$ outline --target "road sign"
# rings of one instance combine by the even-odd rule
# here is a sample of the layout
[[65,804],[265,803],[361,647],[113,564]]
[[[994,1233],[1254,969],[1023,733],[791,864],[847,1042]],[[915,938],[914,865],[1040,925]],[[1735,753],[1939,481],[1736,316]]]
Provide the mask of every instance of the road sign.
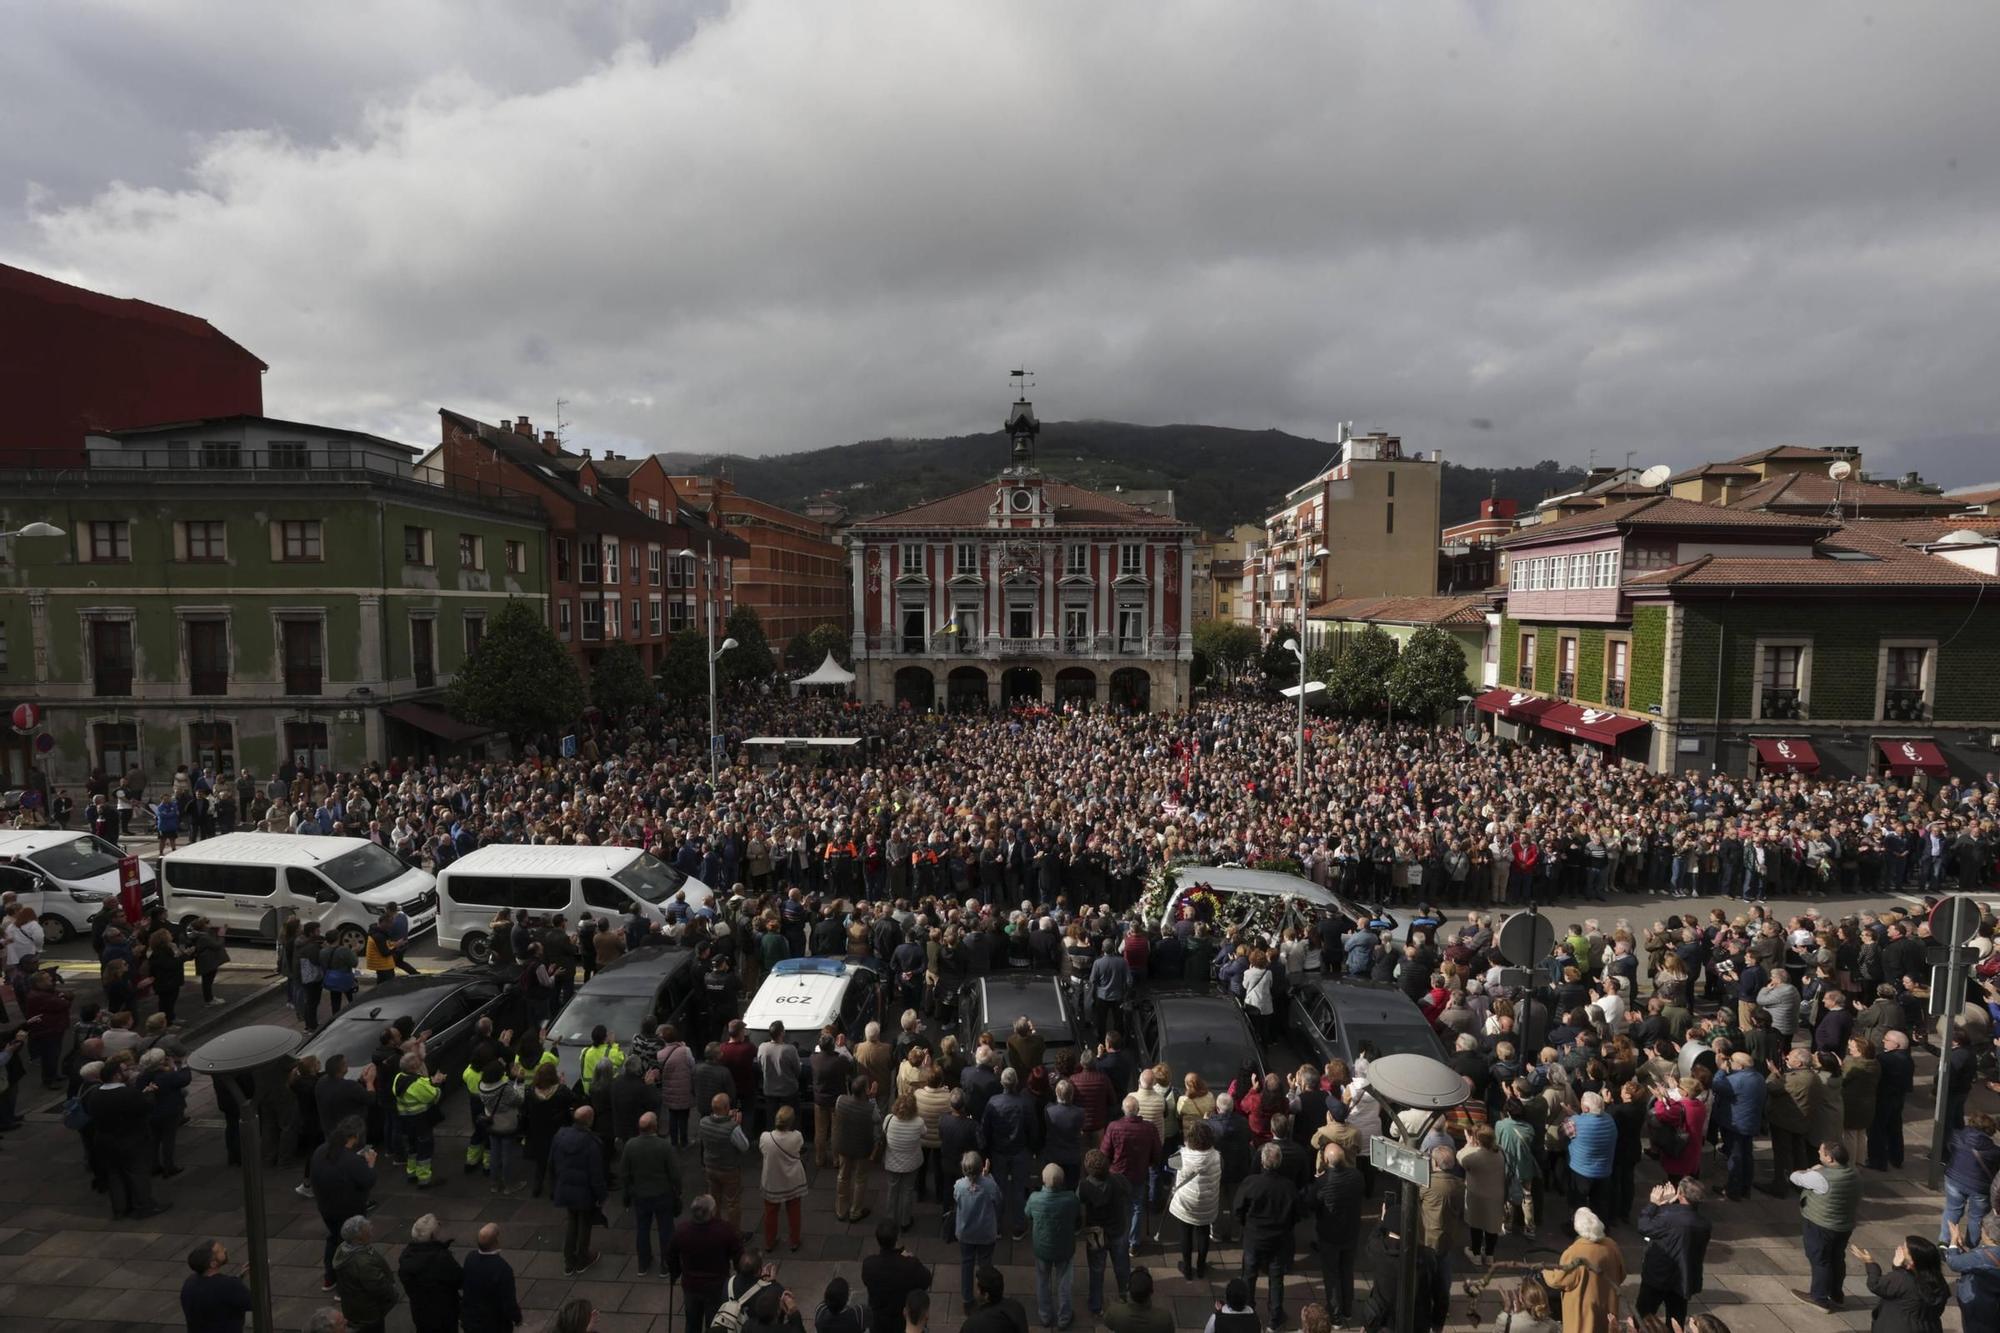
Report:
[[719,734],[715,734],[710,736],[710,749],[712,754],[721,758],[725,752],[725,737]]
[[1430,1176],[1430,1163],[1427,1155],[1398,1143],[1386,1137],[1379,1135],[1370,1140],[1370,1160],[1380,1170],[1416,1185],[1420,1189],[1428,1186]]
[[1547,916],[1537,913],[1517,912],[1504,920],[1495,938],[1498,951],[1506,961],[1518,966],[1532,968],[1549,955],[1555,942],[1554,925]]
[[1966,944],[1975,936],[1981,922],[1982,908],[1976,900],[1964,895],[1952,895],[1940,899],[1931,910],[1928,921],[1931,938],[1941,945]]
[[578,749],[578,741],[575,734],[570,734],[562,737],[560,743],[560,752],[562,757],[567,758],[577,757]]

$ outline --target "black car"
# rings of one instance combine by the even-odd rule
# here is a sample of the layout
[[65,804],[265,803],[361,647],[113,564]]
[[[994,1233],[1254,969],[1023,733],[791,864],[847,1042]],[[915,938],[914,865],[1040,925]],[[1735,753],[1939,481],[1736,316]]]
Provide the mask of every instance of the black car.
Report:
[[684,1034],[687,1030],[685,1009],[698,987],[697,956],[693,949],[670,946],[648,946],[631,952],[598,970],[556,1015],[548,1028],[548,1045],[557,1052],[559,1070],[573,1087],[581,1076],[581,1052],[590,1045],[593,1028],[601,1024],[622,1047],[653,1021],[672,1023]]
[[518,992],[496,969],[467,966],[433,976],[411,977],[365,988],[297,1052],[297,1057],[314,1056],[324,1065],[335,1053],[347,1056],[350,1078],[368,1065],[378,1045],[379,1034],[399,1018],[409,1017],[418,1033],[428,1032],[425,1061],[432,1072],[459,1073],[471,1054],[477,1022],[483,1016],[493,1017],[494,1036],[519,1026],[526,1014]]
[[982,1032],[990,1032],[1003,1047],[1020,1017],[1028,1017],[1047,1045],[1043,1064],[1053,1071],[1058,1052],[1067,1048],[1078,1053],[1095,1040],[1086,1015],[1074,1012],[1072,998],[1059,978],[1023,972],[1005,972],[978,978],[968,984],[959,1005],[961,1048],[970,1053]]
[[1436,1032],[1417,1005],[1394,984],[1348,978],[1296,981],[1291,991],[1288,1013],[1291,1034],[1320,1064],[1337,1057],[1353,1068],[1364,1045],[1372,1056],[1400,1053],[1423,1054],[1447,1063],[1448,1054]]
[[1266,1069],[1264,1054],[1239,1003],[1230,997],[1214,995],[1163,995],[1134,1005],[1131,1012],[1141,1067],[1165,1063],[1177,1088],[1186,1073],[1196,1071],[1211,1088],[1224,1089],[1247,1063],[1261,1076]]

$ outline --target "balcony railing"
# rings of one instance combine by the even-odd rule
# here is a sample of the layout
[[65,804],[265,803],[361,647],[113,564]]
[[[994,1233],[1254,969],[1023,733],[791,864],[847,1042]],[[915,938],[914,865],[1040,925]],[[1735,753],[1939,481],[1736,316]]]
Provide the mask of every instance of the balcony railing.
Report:
[[1556,692],[1558,696],[1567,699],[1574,695],[1575,677],[1573,672],[1563,672],[1558,674],[1556,681]]
[[1517,687],[1531,691],[1534,687],[1535,672],[1533,666],[1522,666],[1517,672]]
[[1927,705],[1924,691],[1920,688],[1892,687],[1885,690],[1884,705],[1884,719],[1894,721],[1923,721],[1927,716]]
[[1179,637],[1168,633],[1125,637],[1108,634],[1084,636],[1062,635],[1016,638],[1001,636],[970,638],[954,635],[938,635],[930,638],[891,633],[871,635],[865,641],[866,650],[877,655],[980,659],[991,660],[1057,656],[1109,658],[1124,656],[1170,656],[1180,649]]
[[1760,716],[1767,719],[1785,720],[1798,719],[1803,716],[1801,693],[1797,687],[1764,686],[1761,691]]
[[1622,679],[1613,678],[1606,681],[1605,692],[1605,702],[1610,706],[1616,708],[1625,707],[1627,702],[1627,682]]
[[586,621],[582,626],[581,639],[587,642],[599,642],[604,638],[603,626],[601,622],[594,623]]

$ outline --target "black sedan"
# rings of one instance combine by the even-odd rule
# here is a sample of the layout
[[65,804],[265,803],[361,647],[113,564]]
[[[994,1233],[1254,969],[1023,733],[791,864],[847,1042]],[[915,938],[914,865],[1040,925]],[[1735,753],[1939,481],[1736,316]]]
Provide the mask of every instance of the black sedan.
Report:
[[595,973],[558,1012],[548,1028],[548,1045],[557,1052],[560,1073],[573,1086],[580,1080],[582,1051],[590,1045],[593,1029],[601,1024],[621,1047],[628,1045],[633,1036],[657,1023],[673,1023],[684,1036],[688,1031],[686,1009],[698,986],[697,957],[693,949],[668,946],[650,946],[628,953]]
[[1288,1016],[1292,1035],[1320,1064],[1338,1057],[1352,1068],[1364,1048],[1370,1056],[1403,1053],[1423,1054],[1445,1063],[1449,1056],[1437,1034],[1418,1006],[1394,984],[1346,978],[1332,978],[1295,983],[1291,991]]
[[960,1004],[960,1040],[963,1051],[973,1050],[981,1033],[989,1032],[1004,1047],[1018,1018],[1028,1017],[1047,1045],[1043,1064],[1053,1071],[1058,1052],[1067,1048],[1081,1056],[1094,1037],[1086,1016],[1073,1012],[1072,998],[1059,978],[1023,972],[1006,972],[978,978],[969,983]]
[[350,1078],[369,1064],[383,1029],[403,1017],[411,1020],[417,1033],[427,1032],[426,1063],[431,1072],[459,1073],[472,1052],[478,1019],[491,1015],[495,1034],[518,1027],[525,1014],[517,991],[492,969],[463,966],[435,976],[410,977],[359,990],[356,1001],[346,1007],[299,1050],[298,1057],[316,1056],[323,1066],[335,1053],[347,1056]]
[[1176,1089],[1187,1072],[1197,1072],[1212,1089],[1224,1089],[1247,1064],[1261,1077],[1266,1067],[1263,1052],[1239,1003],[1230,997],[1213,995],[1162,995],[1134,1006],[1131,1012],[1142,1068],[1165,1062]]

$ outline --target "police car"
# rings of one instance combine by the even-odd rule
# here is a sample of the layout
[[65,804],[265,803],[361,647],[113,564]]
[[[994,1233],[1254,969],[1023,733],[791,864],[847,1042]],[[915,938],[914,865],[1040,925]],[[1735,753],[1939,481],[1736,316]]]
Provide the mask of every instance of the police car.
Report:
[[823,1026],[831,1024],[855,1046],[863,1039],[867,1022],[880,1020],[878,1009],[881,976],[872,964],[828,957],[811,957],[780,960],[761,984],[742,1017],[754,1044],[767,1039],[773,1021],[783,1024],[787,1040],[799,1048],[802,1056],[809,1055]]

